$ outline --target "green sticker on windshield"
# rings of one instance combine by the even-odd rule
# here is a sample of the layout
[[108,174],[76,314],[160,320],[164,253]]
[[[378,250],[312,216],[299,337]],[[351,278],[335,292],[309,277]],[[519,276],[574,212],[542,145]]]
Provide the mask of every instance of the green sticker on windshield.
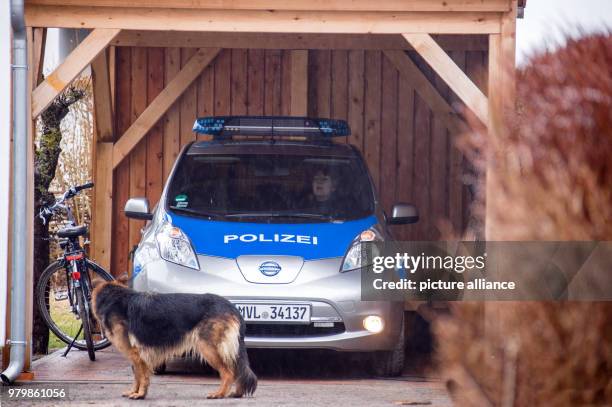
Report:
[[187,208],[188,206],[188,196],[185,194],[180,194],[175,197],[175,207],[178,208]]

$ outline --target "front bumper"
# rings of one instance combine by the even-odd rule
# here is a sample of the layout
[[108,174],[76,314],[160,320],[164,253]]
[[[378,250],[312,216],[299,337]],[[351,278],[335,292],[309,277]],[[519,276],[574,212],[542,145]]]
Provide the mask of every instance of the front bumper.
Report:
[[[342,259],[335,258],[305,262],[295,280],[287,284],[259,284],[246,282],[235,260],[206,256],[197,256],[203,271],[198,271],[161,260],[152,261],[134,277],[133,286],[138,291],[198,293],[212,293],[220,295],[233,302],[264,303],[304,303],[312,305],[311,326],[292,329],[277,322],[266,324],[266,328],[247,322],[246,346],[254,348],[316,348],[343,351],[376,351],[393,349],[397,342],[403,314],[403,303],[379,301],[360,301],[360,271],[338,273]],[[369,315],[377,315],[384,319],[385,327],[381,333],[374,334],[364,329],[362,320]],[[332,329],[317,329],[314,322],[334,324]]]

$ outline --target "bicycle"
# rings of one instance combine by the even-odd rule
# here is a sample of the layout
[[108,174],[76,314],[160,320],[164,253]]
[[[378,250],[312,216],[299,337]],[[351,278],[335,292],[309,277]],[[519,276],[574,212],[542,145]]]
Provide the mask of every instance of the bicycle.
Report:
[[[39,309],[47,326],[60,340],[68,345],[64,355],[65,357],[73,346],[80,350],[87,350],[90,361],[95,361],[95,350],[100,350],[110,345],[92,314],[91,305],[91,272],[110,282],[114,278],[100,266],[87,258],[87,254],[81,246],[79,238],[87,234],[88,230],[86,225],[77,225],[71,209],[65,202],[74,197],[82,190],[91,188],[95,185],[91,182],[83,185],[70,187],[64,194],[51,205],[42,207],[38,216],[44,223],[57,212],[64,211],[70,224],[56,232],[60,247],[63,251],[62,255],[45,269],[41,275],[36,288],[36,296]],[[76,330],[79,321],[81,326]]]

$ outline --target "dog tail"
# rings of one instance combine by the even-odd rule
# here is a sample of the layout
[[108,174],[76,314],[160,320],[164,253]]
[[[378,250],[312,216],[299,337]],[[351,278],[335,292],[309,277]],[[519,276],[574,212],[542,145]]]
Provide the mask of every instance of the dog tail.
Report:
[[237,370],[238,376],[237,381],[238,387],[244,395],[249,396],[253,394],[256,390],[258,381],[257,377],[251,369],[249,363],[248,357],[244,343],[243,339],[241,337],[240,344],[240,349],[237,361]]

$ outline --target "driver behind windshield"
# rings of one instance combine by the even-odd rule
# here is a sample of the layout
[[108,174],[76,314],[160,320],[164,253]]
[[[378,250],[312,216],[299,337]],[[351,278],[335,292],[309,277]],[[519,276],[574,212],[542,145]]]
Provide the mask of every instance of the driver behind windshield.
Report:
[[318,169],[314,174],[312,178],[312,193],[308,198],[307,207],[314,209],[319,213],[329,214],[334,210],[333,198],[336,191],[336,181],[328,169]]

